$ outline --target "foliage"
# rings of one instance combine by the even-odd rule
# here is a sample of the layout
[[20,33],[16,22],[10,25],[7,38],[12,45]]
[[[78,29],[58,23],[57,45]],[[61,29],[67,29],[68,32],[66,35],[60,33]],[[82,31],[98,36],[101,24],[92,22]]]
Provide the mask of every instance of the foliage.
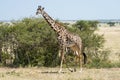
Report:
[[[56,46],[57,42],[56,37],[55,38],[56,34],[54,32],[47,24],[44,20],[27,19],[25,19],[22,21],[16,26],[21,27],[22,24],[21,32],[19,29],[18,29],[20,32],[15,32],[20,34],[17,34],[17,38],[19,42],[19,44],[18,42],[19,47],[16,51],[17,53],[21,55],[25,55],[25,58],[21,57],[23,56],[18,56],[18,59],[22,59],[24,61],[20,62],[22,65],[30,64],[28,65],[34,66],[38,65],[40,66],[44,66],[42,65],[46,66],[50,65],[52,62],[53,61],[52,56],[53,55],[57,54],[58,50],[57,52],[58,48],[57,50],[58,47]],[[25,63],[21,63],[23,62],[25,62]],[[16,60],[19,61],[21,60]],[[51,62],[48,62],[49,61]]]
[[[5,64],[6,63],[6,59],[8,59],[10,55],[6,52],[7,51],[6,47],[9,47],[7,45],[8,43],[6,42],[10,41],[9,37],[10,38],[9,32],[9,28],[8,25],[9,27],[8,23],[7,26],[5,23],[4,25],[0,25],[0,63]],[[5,51],[5,54],[3,51],[2,53],[2,47]],[[8,55],[9,55],[9,56],[8,57]]]
[[108,61],[108,56],[110,52],[110,50],[101,50],[103,51],[98,51],[99,54],[97,54],[91,57],[91,59],[88,63],[88,65],[86,65],[86,67],[91,68],[101,68],[105,67],[108,68],[112,67],[110,61]]
[[82,39],[83,45],[83,49],[85,50],[83,50],[87,55],[88,58],[87,61],[86,67],[90,67],[89,68],[94,67],[98,68],[101,67],[105,67],[107,66],[102,64],[106,64],[109,63],[108,58],[108,56],[110,52],[109,50],[105,50],[103,49],[104,47],[103,45],[105,41],[103,35],[99,35],[94,32],[99,28],[97,26],[98,22],[96,21],[86,21],[80,20],[82,21],[77,21],[76,23],[71,26],[73,27],[68,28],[70,31],[75,33],[79,34]]
[[87,54],[92,55],[94,55],[94,52],[96,55],[96,51],[102,48],[103,48],[103,44],[105,40],[104,41],[103,35],[101,35],[95,34],[96,29],[97,31],[97,26],[98,22],[96,21],[78,21],[72,26],[72,30],[69,30],[75,33],[79,34],[82,39],[84,49],[86,50],[84,50]]
[[[13,64],[16,66],[38,66],[50,66],[54,61],[53,56],[53,54],[55,58],[56,58],[58,50],[57,42],[56,38],[56,34],[55,33],[48,25],[43,19],[31,18],[25,18],[24,20],[12,22],[13,25],[9,27],[7,25],[7,27],[6,29],[4,25],[3,25],[4,27],[0,27],[2,29],[0,29],[2,33],[0,36],[1,36],[0,38],[3,38],[3,42],[1,46],[5,45],[5,43],[8,43],[12,45],[11,49],[10,49],[14,55],[14,60]],[[3,37],[1,35],[5,35]],[[8,30],[7,32],[6,30],[8,29]]]
[[[21,66],[25,67],[26,66],[57,66],[59,63],[58,52],[59,48],[58,43],[56,36],[57,36],[56,34],[46,22],[45,20],[36,18],[25,18],[22,20],[18,21],[14,21],[13,20],[12,25],[7,24],[1,25],[0,26],[0,64],[6,57],[1,53],[10,53],[10,54],[12,58],[8,58],[8,59],[13,60],[13,65],[16,66]],[[71,26],[72,25],[66,24],[65,25],[65,29],[66,27],[69,31],[74,33],[75,34],[79,34],[82,39],[84,48],[84,52],[87,54],[88,58],[88,64],[85,66],[90,68],[93,67],[98,67],[98,68],[102,65],[100,64],[104,64],[108,63],[107,59],[109,53],[110,52],[106,50],[102,50],[103,48],[103,44],[105,40],[104,41],[103,35],[94,34],[97,29],[97,26],[98,22],[96,21],[77,21],[76,23]],[[3,50],[2,49],[3,47],[7,48]],[[63,25],[65,24],[61,23],[59,23]]]

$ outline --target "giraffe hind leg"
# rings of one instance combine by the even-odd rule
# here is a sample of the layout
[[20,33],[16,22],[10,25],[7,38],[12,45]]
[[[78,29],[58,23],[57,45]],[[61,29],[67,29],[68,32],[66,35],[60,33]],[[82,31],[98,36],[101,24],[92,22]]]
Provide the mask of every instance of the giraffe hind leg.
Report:
[[83,55],[79,54],[79,63],[80,71],[78,72],[82,72],[82,56]]

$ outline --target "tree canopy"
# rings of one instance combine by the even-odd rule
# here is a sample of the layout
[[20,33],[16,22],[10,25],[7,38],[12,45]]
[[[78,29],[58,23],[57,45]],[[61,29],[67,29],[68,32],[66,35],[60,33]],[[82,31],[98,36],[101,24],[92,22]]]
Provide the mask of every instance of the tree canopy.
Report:
[[[9,24],[0,25],[0,63],[4,65],[8,64],[7,63],[7,60],[10,60],[12,65],[17,66],[24,66],[22,67],[29,66],[57,66],[59,63],[58,53],[59,47],[57,39],[56,34],[51,28],[45,21],[46,20],[35,18],[25,18],[22,20],[18,21],[14,21],[13,20],[12,25],[7,25]],[[98,22],[96,21],[77,21],[76,23],[71,26],[66,26],[66,23],[65,25],[66,29],[67,29],[71,32],[77,34],[79,34],[84,44],[84,50],[87,54],[88,56],[92,57],[97,55],[98,53],[99,55],[99,49],[103,47],[104,39],[102,35],[100,35],[93,33],[97,30],[97,26]],[[9,55],[11,57],[8,57]],[[5,57],[6,55],[7,57]]]

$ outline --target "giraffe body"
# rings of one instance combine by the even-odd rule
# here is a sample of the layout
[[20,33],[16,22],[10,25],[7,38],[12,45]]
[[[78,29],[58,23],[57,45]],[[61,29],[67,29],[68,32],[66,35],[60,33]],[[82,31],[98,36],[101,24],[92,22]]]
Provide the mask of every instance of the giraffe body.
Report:
[[55,22],[44,10],[45,9],[40,6],[39,5],[36,13],[37,14],[41,14],[51,27],[57,34],[59,36],[57,38],[59,43],[60,51],[59,52],[61,56],[60,70],[58,71],[61,72],[62,70],[62,66],[64,58],[64,56],[66,49],[66,48],[70,47],[69,48],[74,51],[74,53],[77,57],[78,59],[79,57],[79,61],[81,65],[81,69],[82,67],[82,56],[81,58],[82,52],[82,42],[81,38],[77,35],[75,35],[66,30],[64,26],[60,25],[60,24]]

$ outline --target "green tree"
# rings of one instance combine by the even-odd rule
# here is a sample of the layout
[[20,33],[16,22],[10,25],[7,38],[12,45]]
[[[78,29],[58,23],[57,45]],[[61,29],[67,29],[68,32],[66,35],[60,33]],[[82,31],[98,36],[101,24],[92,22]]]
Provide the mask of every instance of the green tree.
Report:
[[[109,53],[109,51],[106,51],[103,50],[104,46],[103,45],[105,41],[103,35],[99,35],[96,33],[94,32],[99,28],[97,26],[98,22],[96,21],[85,21],[81,20],[83,21],[78,21],[74,24],[72,26],[70,30],[71,31],[76,33],[79,34],[82,39],[84,50],[85,54],[86,53],[88,57],[88,63],[91,62],[95,63],[94,62],[96,58],[97,59],[102,60],[100,59],[104,60],[103,59],[105,60],[107,58],[101,58],[101,55],[105,55]],[[104,52],[105,53],[106,52],[106,54],[101,54]]]
[[[56,53],[58,52],[58,48],[57,44],[58,44],[56,39],[56,35],[55,33],[45,21],[41,19],[33,18],[26,18],[21,21],[16,22],[12,22],[14,23],[13,29],[14,27],[14,33],[13,33],[17,42],[16,41],[17,48],[14,50],[15,58],[14,64],[25,66],[27,65],[34,66],[38,65],[39,66],[50,66],[50,65],[54,60],[52,56],[54,55],[55,57],[57,56]],[[49,61],[51,62],[48,62]]]
[[0,26],[0,64],[2,61],[2,45],[3,39],[2,30],[3,26]]
[[[10,27],[9,26],[11,25],[7,24],[2,24],[0,27],[0,59],[1,63],[7,64],[6,63],[7,60],[11,60],[11,56],[12,58],[11,54],[8,54],[9,51],[8,48],[11,48],[11,38],[12,40],[11,36]],[[9,56],[8,57],[8,55],[9,55]]]
[[[12,56],[13,64],[16,66],[57,66],[59,62],[58,55],[58,49],[59,47],[58,42],[56,37],[57,35],[46,22],[45,20],[36,18],[24,18],[23,20],[17,21],[12,22],[12,25],[7,24],[5,25],[1,25],[0,28],[0,61],[3,62],[7,59],[11,59],[11,57],[7,57],[9,56],[3,52],[2,51],[3,44],[6,49],[8,45],[9,46],[12,54],[9,55],[15,54]],[[103,35],[99,35],[94,32],[98,29],[97,26],[98,22],[96,21],[77,21],[75,24],[66,26],[66,24],[65,24],[65,28],[74,33],[79,34],[82,39],[85,53],[87,53],[89,59],[88,63],[97,61],[99,61],[99,63],[107,58],[105,56],[103,53],[109,53],[105,51],[100,51],[100,49],[103,49],[103,44],[105,40],[104,41]],[[93,64],[91,65],[95,65],[98,63],[96,62],[97,63]],[[59,23],[63,25],[64,25],[63,23]],[[68,27],[69,26],[71,27]]]

